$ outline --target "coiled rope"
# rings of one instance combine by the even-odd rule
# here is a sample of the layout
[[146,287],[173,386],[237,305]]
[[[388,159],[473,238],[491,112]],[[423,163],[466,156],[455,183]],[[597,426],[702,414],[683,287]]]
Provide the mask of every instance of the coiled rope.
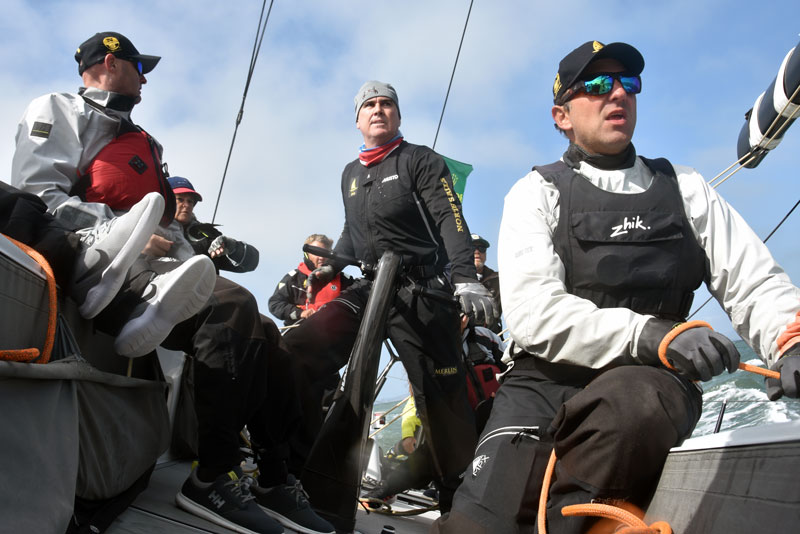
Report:
[[[668,522],[660,521],[648,525],[634,514],[617,506],[593,503],[588,504],[570,505],[561,509],[562,516],[594,516],[613,520],[622,523],[622,527],[615,530],[615,534],[672,534],[672,530]],[[546,534],[546,506],[550,487],[555,466],[557,460],[555,451],[553,449],[545,473],[541,492],[537,518],[539,534]]]

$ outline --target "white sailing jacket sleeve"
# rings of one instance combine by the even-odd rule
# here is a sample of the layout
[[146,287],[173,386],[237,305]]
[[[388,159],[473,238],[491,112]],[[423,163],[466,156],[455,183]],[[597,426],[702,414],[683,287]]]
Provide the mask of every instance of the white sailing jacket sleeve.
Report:
[[[651,317],[623,308],[599,309],[591,302],[566,292],[564,266],[554,249],[552,240],[559,216],[559,194],[555,186],[547,182],[533,170],[514,185],[506,197],[499,238],[498,249],[502,305],[516,352],[525,351],[549,361],[598,368],[614,363],[637,363],[636,346],[644,324]],[[766,247],[736,211],[717,194],[693,168],[675,166],[686,214],[694,234],[705,251],[710,270],[709,289],[729,316],[737,333],[770,365],[776,360],[778,351],[776,339],[794,319],[800,305],[800,291],[773,258]],[[582,163],[578,172],[596,186],[615,193],[636,193],[648,189],[653,175],[639,158],[631,169],[605,171]]]
[[[92,227],[115,216],[106,204],[85,202],[78,197],[70,195],[71,189],[99,151],[113,139],[117,129],[118,121],[90,107],[79,94],[53,93],[34,99],[26,110],[18,126],[16,137],[16,148],[12,162],[11,182],[15,187],[37,195],[46,203],[50,212],[77,228]],[[87,94],[91,92],[106,93],[95,89],[87,89]]]

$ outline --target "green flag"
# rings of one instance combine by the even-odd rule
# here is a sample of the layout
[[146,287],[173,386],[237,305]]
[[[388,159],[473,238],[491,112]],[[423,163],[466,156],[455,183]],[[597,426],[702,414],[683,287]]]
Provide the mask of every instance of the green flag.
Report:
[[471,164],[464,163],[442,156],[450,171],[454,189],[458,197],[460,202],[463,202],[463,196],[468,175],[472,172],[473,168]]

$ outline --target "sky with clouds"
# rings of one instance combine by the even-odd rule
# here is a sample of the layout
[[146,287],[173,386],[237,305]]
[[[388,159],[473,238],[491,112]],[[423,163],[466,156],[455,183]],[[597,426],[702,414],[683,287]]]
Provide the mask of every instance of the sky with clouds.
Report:
[[[625,41],[635,45],[644,55],[643,91],[638,98],[638,124],[634,140],[638,153],[696,167],[708,180],[737,160],[736,141],[747,111],[775,77],[783,57],[799,42],[795,1],[781,0],[760,4],[739,0],[637,2],[630,0],[543,2],[478,0],[473,7],[435,150],[475,166],[464,197],[464,213],[471,229],[491,241],[487,264],[496,266],[496,244],[505,193],[532,165],[553,162],[567,146],[551,125],[552,85],[559,59],[586,40]],[[264,313],[277,281],[300,261],[302,241],[313,232],[337,238],[344,220],[339,184],[342,167],[356,157],[362,139],[354,123],[353,96],[364,80],[376,79],[392,83],[399,93],[403,135],[412,143],[432,145],[470,2],[466,0],[384,2],[275,1],[250,86],[216,219],[225,233],[257,246],[262,260],[256,272],[230,277],[254,292]],[[142,53],[163,56],[151,74],[132,118],[162,142],[171,174],[188,177],[205,198],[195,211],[202,220],[211,219],[243,92],[262,5],[259,1],[215,2],[208,0],[140,0],[134,3],[5,0],[0,29],[0,85],[4,90],[4,104],[0,109],[0,179],[9,179],[17,123],[30,99],[49,92],[73,92],[81,85],[73,55],[78,44],[97,31],[116,30],[130,38]],[[763,238],[800,198],[797,173],[800,127],[795,126],[756,169],[744,169],[719,188],[721,193]],[[795,282],[800,281],[799,214],[794,213],[768,243],[773,253]],[[718,305],[712,302],[694,318],[709,320],[719,331],[735,335]],[[395,368],[380,398],[401,398],[406,390],[402,370]],[[703,302],[708,294],[700,291],[695,302]]]

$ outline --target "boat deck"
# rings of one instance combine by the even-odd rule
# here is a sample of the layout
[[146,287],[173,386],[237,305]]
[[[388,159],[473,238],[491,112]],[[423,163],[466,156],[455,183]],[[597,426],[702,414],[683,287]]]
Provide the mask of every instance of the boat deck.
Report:
[[[149,534],[160,532],[181,534],[200,533],[228,534],[232,531],[185,512],[175,505],[175,495],[189,474],[191,467],[190,462],[169,461],[158,465],[154,471],[147,489],[138,497],[124,513],[119,516],[106,532],[110,534]],[[357,515],[356,530],[363,534],[379,534],[384,525],[394,525],[397,531],[406,534],[421,534],[427,532],[431,523],[439,516],[439,512],[428,512],[419,515],[398,517],[375,513],[367,513],[359,508]],[[411,507],[399,500],[391,506],[395,510],[407,510]],[[288,529],[287,534],[296,532]]]

